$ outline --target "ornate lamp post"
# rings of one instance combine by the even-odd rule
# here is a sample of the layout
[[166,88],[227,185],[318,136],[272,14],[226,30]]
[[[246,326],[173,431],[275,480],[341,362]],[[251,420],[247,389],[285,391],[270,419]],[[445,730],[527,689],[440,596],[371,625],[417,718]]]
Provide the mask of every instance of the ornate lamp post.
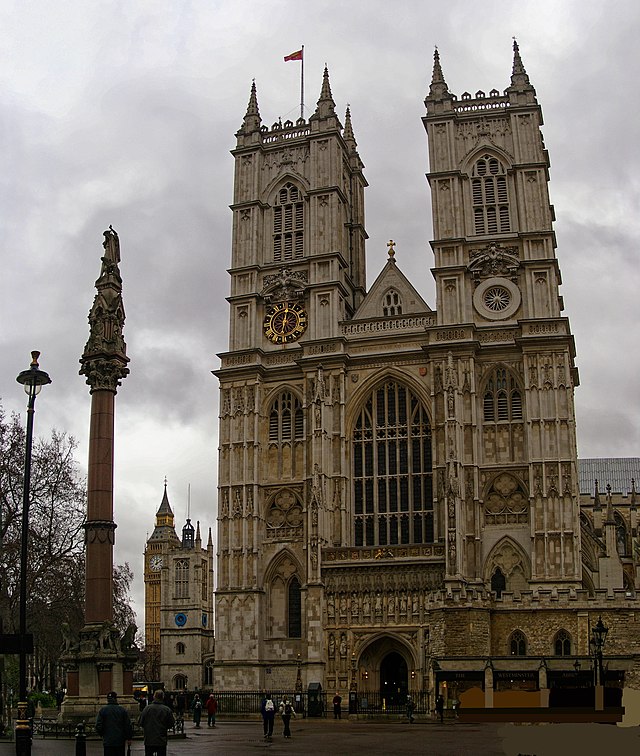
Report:
[[32,361],[29,369],[21,372],[16,379],[23,387],[28,396],[23,498],[21,532],[19,611],[19,636],[20,640],[19,657],[19,692],[18,715],[15,732],[16,752],[17,756],[29,756],[31,752],[32,733],[28,713],[27,688],[27,674],[26,655],[33,652],[33,637],[27,634],[26,621],[28,536],[31,465],[35,400],[43,385],[51,383],[49,375],[39,369],[38,359],[41,352],[31,351]]
[[590,642],[594,657],[594,684],[602,686],[604,682],[603,655],[603,648],[605,643],[609,628],[604,625],[600,616],[597,623],[592,629],[592,638]]

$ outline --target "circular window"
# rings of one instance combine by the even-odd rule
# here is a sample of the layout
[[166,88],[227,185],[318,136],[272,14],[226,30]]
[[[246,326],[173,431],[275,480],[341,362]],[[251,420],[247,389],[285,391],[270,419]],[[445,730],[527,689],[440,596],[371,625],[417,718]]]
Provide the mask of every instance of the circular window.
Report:
[[486,308],[495,312],[501,312],[507,308],[511,301],[511,296],[508,290],[501,286],[494,286],[484,292],[483,302]]
[[473,303],[476,310],[483,318],[490,320],[504,320],[515,315],[521,303],[521,295],[517,285],[508,279],[501,277],[492,277],[479,284],[473,295]]

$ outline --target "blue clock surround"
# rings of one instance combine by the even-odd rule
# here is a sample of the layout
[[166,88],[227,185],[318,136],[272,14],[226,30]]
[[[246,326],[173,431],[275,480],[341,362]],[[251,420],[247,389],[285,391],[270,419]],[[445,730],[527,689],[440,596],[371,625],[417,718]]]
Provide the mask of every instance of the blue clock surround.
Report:
[[187,620],[187,616],[188,615],[183,612],[181,612],[176,614],[174,619],[175,623],[178,627],[182,627],[186,624]]

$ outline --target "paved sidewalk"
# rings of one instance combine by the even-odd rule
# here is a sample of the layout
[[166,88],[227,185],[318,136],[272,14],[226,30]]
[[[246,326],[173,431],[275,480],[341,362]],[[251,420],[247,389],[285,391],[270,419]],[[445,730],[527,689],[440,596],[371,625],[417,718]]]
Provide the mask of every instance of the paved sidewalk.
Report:
[[[277,721],[272,742],[264,742],[261,722],[257,720],[237,722],[219,721],[215,730],[204,727],[196,730],[191,723],[187,723],[185,739],[170,740],[167,756],[207,756],[211,754],[226,756],[238,756],[261,753],[265,756],[309,756],[319,754],[334,756],[371,756],[375,754],[411,756],[564,756],[575,753],[585,756],[600,756],[607,753],[622,755],[640,753],[640,734],[637,728],[621,728],[609,725],[544,725],[476,724],[417,722],[413,725],[394,719],[386,723],[359,722],[309,719],[292,721],[292,740],[285,740],[282,735],[282,723]],[[75,743],[71,741],[35,740],[32,751],[33,756],[75,756]],[[103,756],[100,741],[87,741],[87,756]],[[1,741],[0,756],[16,753],[13,742]],[[132,747],[132,756],[143,756],[144,750],[142,742],[136,739]]]

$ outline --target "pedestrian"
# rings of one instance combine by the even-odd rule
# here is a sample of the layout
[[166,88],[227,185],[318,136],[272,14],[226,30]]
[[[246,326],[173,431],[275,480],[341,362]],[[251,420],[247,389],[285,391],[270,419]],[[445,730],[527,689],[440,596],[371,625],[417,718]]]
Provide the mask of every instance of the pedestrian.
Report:
[[261,703],[261,712],[263,719],[264,740],[271,740],[273,732],[275,713],[275,706],[270,693],[267,693]]
[[286,695],[284,697],[278,709],[283,721],[283,734],[285,738],[289,739],[291,738],[290,723],[291,718],[296,716],[294,708]]
[[167,756],[167,731],[174,727],[175,722],[171,709],[164,704],[164,691],[156,690],[153,696],[153,700],[142,712],[139,719],[139,723],[144,733],[145,756]]
[[414,721],[413,713],[415,708],[415,705],[410,695],[407,695],[406,706],[406,715],[412,725]]
[[441,722],[443,722],[444,714],[444,698],[441,694],[437,696],[435,708]]
[[216,722],[217,705],[218,707],[217,700],[212,692],[207,699],[205,703],[205,709],[207,710],[208,718],[208,726],[214,728],[216,727],[215,720]]
[[139,697],[138,700],[139,711],[142,712],[145,707],[146,707],[147,703],[146,693],[142,692]]
[[200,728],[200,724],[202,712],[202,702],[200,698],[199,694],[195,693],[191,706],[193,721],[196,728]]
[[336,690],[336,694],[333,698],[333,707],[334,719],[341,719],[341,706],[342,698]]
[[102,737],[104,756],[125,756],[125,744],[130,747],[133,736],[133,728],[129,714],[126,709],[118,704],[116,691],[107,694],[107,705],[102,707],[98,712],[95,725],[96,733]]

